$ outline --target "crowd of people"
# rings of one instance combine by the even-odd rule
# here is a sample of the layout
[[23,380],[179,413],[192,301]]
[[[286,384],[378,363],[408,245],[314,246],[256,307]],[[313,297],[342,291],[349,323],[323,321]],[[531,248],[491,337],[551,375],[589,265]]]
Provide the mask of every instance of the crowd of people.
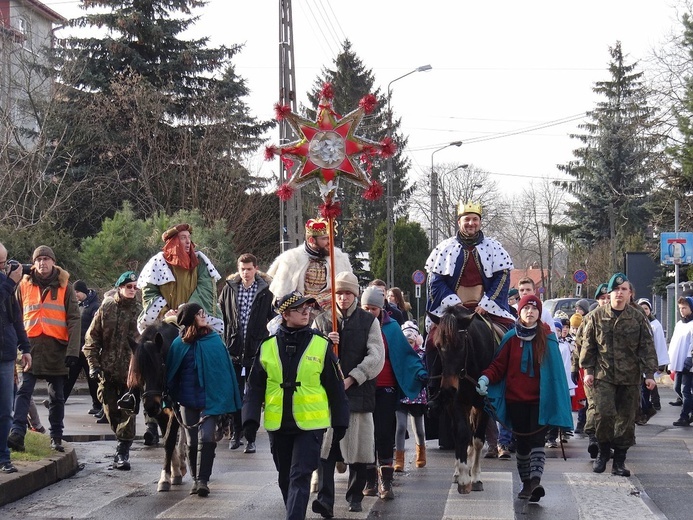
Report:
[[[15,472],[8,449],[22,451],[28,427],[41,431],[32,397],[38,379],[47,381],[50,448],[62,452],[64,405],[81,371],[87,373],[94,417],[109,424],[117,439],[112,468],[130,470],[130,448],[134,439],[138,397],[127,378],[133,346],[148,326],[162,321],[176,325],[179,331],[166,356],[167,391],[179,407],[193,482],[191,494],[207,497],[220,430],[229,434],[229,449],[255,454],[257,432],[262,424],[267,432],[288,519],[304,519],[308,507],[326,519],[335,515],[335,471],[349,471],[345,497],[350,512],[361,512],[364,495],[394,500],[393,479],[405,466],[405,439],[408,431],[414,434],[416,469],[426,466],[425,414],[440,415],[450,390],[443,388],[441,355],[432,340],[435,325],[429,319],[419,327],[401,290],[376,279],[363,291],[344,251],[330,245],[329,222],[318,217],[305,223],[305,243],[278,256],[265,274],[251,253],[238,255],[237,272],[226,277],[218,294],[220,275],[209,258],[195,248],[190,224],[178,224],[162,233],[163,248],[139,272],[123,272],[101,301],[82,279],[72,283],[49,246],[36,247],[29,271],[7,263],[7,251],[0,243],[0,314],[4,340],[0,353],[0,471]],[[635,423],[644,424],[660,405],[653,374],[671,366],[682,407],[678,427],[693,423],[693,324],[693,297],[679,299],[680,318],[668,349],[649,299],[634,300],[634,289],[624,274],[618,272],[596,290],[596,309],[586,300],[577,301],[575,314],[551,316],[542,305],[533,280],[526,277],[510,288],[512,260],[502,245],[482,232],[482,207],[476,203],[458,205],[458,233],[435,246],[425,265],[428,275],[427,312],[439,316],[450,306],[463,306],[503,330],[492,364],[478,375],[477,393],[489,396],[496,420],[489,421],[487,457],[509,458],[514,450],[522,487],[517,497],[536,502],[547,492],[541,484],[547,449],[556,447],[573,432],[586,434],[594,472],[602,473],[611,458],[613,475],[629,476],[624,459],[634,440]],[[146,418],[145,444],[157,444],[160,430],[154,418]],[[318,492],[311,504],[311,476]],[[573,425],[572,411],[578,411],[577,425]]]

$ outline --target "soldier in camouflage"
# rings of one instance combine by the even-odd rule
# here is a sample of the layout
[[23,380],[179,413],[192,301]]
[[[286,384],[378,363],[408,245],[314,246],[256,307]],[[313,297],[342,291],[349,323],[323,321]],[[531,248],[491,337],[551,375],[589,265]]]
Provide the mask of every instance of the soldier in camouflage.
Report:
[[582,350],[580,356],[580,365],[584,370],[584,384],[591,389],[595,407],[594,414],[599,451],[593,466],[593,472],[600,473],[605,471],[612,447],[614,451],[612,474],[622,476],[630,476],[630,472],[625,466],[626,452],[634,442],[635,418],[638,410],[642,378],[645,373],[645,384],[651,391],[656,385],[653,377],[657,367],[657,358],[652,335],[647,319],[642,312],[630,304],[633,293],[632,286],[624,274],[618,273],[612,276],[607,288],[611,304],[599,307],[585,317],[582,336]]
[[128,390],[126,383],[132,351],[129,341],[138,338],[137,318],[142,309],[141,304],[135,299],[137,288],[137,275],[129,270],[121,275],[115,285],[117,291],[112,298],[106,298],[97,312],[87,332],[83,349],[90,368],[90,376],[98,379],[99,383],[97,394],[109,423],[116,436],[118,442],[113,467],[122,470],[130,470],[129,450],[135,435],[136,415],[131,411],[118,408],[118,401]]

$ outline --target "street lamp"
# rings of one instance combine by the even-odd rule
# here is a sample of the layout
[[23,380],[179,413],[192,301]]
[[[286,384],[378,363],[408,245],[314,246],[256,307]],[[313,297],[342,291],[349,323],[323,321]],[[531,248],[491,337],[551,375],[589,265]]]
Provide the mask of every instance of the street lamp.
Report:
[[[393,233],[394,229],[393,214],[393,189],[392,182],[393,172],[392,157],[389,157],[387,161],[386,188],[387,220],[387,251],[386,274],[386,282],[389,288],[394,286],[394,240]],[[391,85],[397,81],[416,72],[424,72],[432,69],[432,65],[428,64],[416,68],[405,74],[389,82],[387,88],[387,112],[388,116],[387,133],[387,137],[392,139],[392,114],[390,106],[391,94]]]
[[462,145],[463,141],[454,141],[433,151],[431,155],[431,179],[430,177],[431,185],[431,250],[437,245],[438,241],[438,183],[437,174],[434,167],[434,155],[438,152],[452,146],[458,147]]

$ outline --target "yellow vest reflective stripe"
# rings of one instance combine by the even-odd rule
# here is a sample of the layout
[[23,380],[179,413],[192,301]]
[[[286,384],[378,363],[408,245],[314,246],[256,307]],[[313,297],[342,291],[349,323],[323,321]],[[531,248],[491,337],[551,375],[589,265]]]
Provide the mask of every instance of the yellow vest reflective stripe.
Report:
[[20,292],[23,305],[23,316],[24,326],[29,338],[45,335],[68,342],[67,314],[65,307],[65,299],[67,286],[57,288],[57,300],[51,300],[48,294],[45,301],[41,302],[41,287],[23,279],[20,283]]
[[320,381],[320,376],[322,372],[327,354],[328,341],[320,336],[314,335],[303,354],[298,364],[295,387],[292,381],[288,381],[284,389],[283,371],[276,337],[272,337],[263,342],[260,349],[260,361],[267,374],[267,380],[265,398],[264,425],[266,430],[275,431],[280,428],[284,409],[284,390],[291,392],[292,410],[294,420],[299,428],[303,430],[311,430],[327,428],[331,425],[328,401],[326,392]]

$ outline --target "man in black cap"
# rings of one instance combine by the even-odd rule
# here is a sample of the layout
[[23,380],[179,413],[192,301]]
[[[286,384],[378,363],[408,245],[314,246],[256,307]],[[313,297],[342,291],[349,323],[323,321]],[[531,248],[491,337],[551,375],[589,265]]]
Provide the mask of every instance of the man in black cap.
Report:
[[257,431],[264,402],[264,425],[268,432],[274,462],[279,474],[278,481],[286,508],[286,520],[301,520],[305,518],[310,492],[311,473],[319,466],[321,442],[326,429],[332,426],[336,440],[343,438],[349,423],[349,407],[340,370],[330,340],[309,327],[312,306],[318,303],[316,299],[304,297],[300,292],[291,292],[280,299],[275,310],[283,318],[277,334],[262,342],[250,373],[242,412],[244,429]]
[[77,299],[67,271],[56,265],[56,256],[49,246],[41,245],[33,253],[33,265],[29,274],[24,275],[17,288],[17,298],[22,309],[25,328],[31,345],[32,367],[23,374],[22,383],[18,390],[15,401],[14,418],[7,444],[16,451],[25,451],[24,440],[26,432],[26,419],[30,401],[37,379],[45,379],[48,383],[49,414],[51,445],[52,450],[63,452],[62,440],[64,424],[64,387],[69,368],[79,363],[80,335],[80,316]]
[[630,472],[625,466],[626,452],[634,442],[635,418],[638,410],[642,377],[645,373],[645,384],[649,390],[655,388],[654,373],[657,369],[657,359],[650,327],[643,313],[630,304],[633,292],[630,282],[623,273],[617,273],[612,276],[607,288],[610,296],[610,304],[598,308],[585,316],[582,334],[582,350],[580,356],[580,367],[584,369],[584,384],[592,390],[596,434],[599,450],[592,469],[596,473],[604,472],[610,456],[610,449],[614,450],[612,474],[622,476],[630,476]]

